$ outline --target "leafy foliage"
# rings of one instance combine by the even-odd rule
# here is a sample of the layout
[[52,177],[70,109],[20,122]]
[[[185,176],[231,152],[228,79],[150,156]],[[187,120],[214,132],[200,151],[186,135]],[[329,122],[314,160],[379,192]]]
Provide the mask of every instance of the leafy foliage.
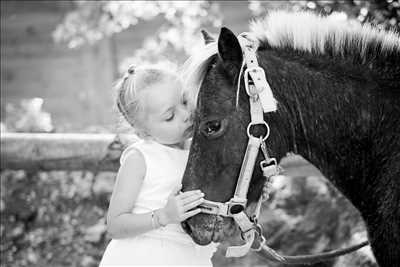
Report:
[[41,98],[33,98],[31,99],[25,99],[21,101],[19,105],[14,105],[10,103],[7,104],[4,111],[6,114],[6,119],[4,123],[2,122],[1,132],[11,131],[12,132],[50,132],[54,131],[54,129],[50,113],[43,110],[43,106],[44,100]]
[[354,0],[346,1],[334,0],[322,1],[306,0],[299,1],[295,0],[283,1],[265,1],[249,0],[249,8],[255,17],[265,15],[266,11],[272,8],[287,8],[295,10],[299,10],[302,9],[315,11],[321,14],[329,14],[341,12],[347,18],[352,19],[356,19],[361,22],[370,22],[386,29],[391,28],[396,30],[400,30],[400,2],[397,0],[382,0],[364,1]]
[[1,234],[2,238],[1,251],[5,266],[97,266],[100,257],[105,245],[105,212],[112,187],[114,174],[107,173],[96,175],[85,172],[52,172],[26,173],[22,171],[2,171],[1,176]]
[[67,14],[62,24],[60,24],[54,32],[53,36],[56,41],[67,43],[70,48],[78,47],[86,43],[91,44],[101,39],[122,31],[130,27],[135,27],[139,22],[154,19],[161,17],[164,21],[163,25],[157,30],[156,34],[152,34],[144,40],[142,48],[136,51],[134,57],[127,62],[159,62],[163,60],[168,52],[173,51],[179,53],[189,54],[195,50],[201,42],[199,34],[201,27],[219,27],[221,23],[219,8],[218,4],[206,1],[99,1],[95,2],[91,1],[79,1],[75,10]]
[[[90,1],[74,1],[76,9],[66,14],[65,19],[57,27],[53,34],[54,40],[60,43],[65,43],[71,48],[79,47],[85,44],[92,44],[104,38],[111,38],[115,34],[132,27],[137,27],[144,21],[161,19],[163,22],[159,29],[143,40],[142,47],[134,52],[133,57],[126,58],[120,65],[121,70],[125,70],[129,64],[140,62],[141,64],[167,62],[172,61],[176,63],[185,58],[181,56],[192,54],[202,43],[199,32],[201,28],[206,28],[212,31],[221,25],[223,19],[218,2],[212,1]],[[248,7],[254,17],[264,16],[268,10],[276,8],[287,8],[295,10],[305,9],[324,14],[330,14],[334,13],[344,18],[356,19],[362,22],[371,22],[385,28],[392,28],[400,31],[400,5],[399,0],[349,1],[332,0],[324,1],[297,1],[292,0],[282,1],[266,1],[250,0]],[[174,58],[167,56],[173,54]]]

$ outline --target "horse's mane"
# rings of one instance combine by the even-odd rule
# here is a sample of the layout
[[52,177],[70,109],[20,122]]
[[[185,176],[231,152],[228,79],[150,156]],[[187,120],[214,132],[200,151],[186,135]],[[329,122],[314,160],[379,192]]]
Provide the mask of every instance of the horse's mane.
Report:
[[[278,49],[286,49],[302,51],[310,53],[314,55],[325,55],[335,58],[351,59],[355,64],[370,64],[379,60],[378,64],[388,64],[388,61],[397,66],[400,58],[400,38],[399,34],[393,31],[386,31],[373,27],[368,24],[361,25],[358,21],[341,21],[331,15],[324,17],[311,12],[294,12],[277,10],[271,12],[263,19],[257,20],[251,23],[250,29],[260,41],[259,50],[271,48]],[[181,70],[181,74],[185,83],[185,87],[196,103],[198,91],[213,56],[218,53],[216,42],[212,42],[198,51],[186,61]]]
[[251,23],[250,29],[260,41],[260,45],[259,49],[272,48],[287,48],[311,53],[313,55],[328,55],[332,57],[349,59],[349,57],[356,63],[361,64],[368,63],[372,60],[380,60],[384,62],[394,56],[400,59],[400,38],[399,34],[393,31],[387,31],[374,27],[367,23],[362,25],[357,21],[341,20],[337,15],[325,16],[321,16],[311,12],[293,12],[280,10],[271,12],[263,19],[258,20]]

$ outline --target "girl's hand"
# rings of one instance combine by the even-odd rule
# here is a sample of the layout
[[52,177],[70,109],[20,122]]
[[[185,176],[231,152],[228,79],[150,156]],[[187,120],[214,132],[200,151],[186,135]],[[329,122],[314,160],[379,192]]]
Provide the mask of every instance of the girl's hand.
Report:
[[194,209],[196,207],[204,201],[204,194],[199,190],[195,190],[179,193],[182,186],[177,186],[173,191],[169,197],[166,205],[164,208],[160,209],[157,215],[159,215],[159,221],[161,225],[164,225],[172,223],[178,223],[201,212],[200,208]]

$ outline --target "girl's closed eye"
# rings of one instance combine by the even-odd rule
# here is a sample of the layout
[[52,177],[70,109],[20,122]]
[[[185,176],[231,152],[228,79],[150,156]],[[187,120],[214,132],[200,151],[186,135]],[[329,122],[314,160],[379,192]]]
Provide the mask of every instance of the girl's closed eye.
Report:
[[166,121],[172,121],[174,117],[174,115],[176,114],[172,113],[166,118]]

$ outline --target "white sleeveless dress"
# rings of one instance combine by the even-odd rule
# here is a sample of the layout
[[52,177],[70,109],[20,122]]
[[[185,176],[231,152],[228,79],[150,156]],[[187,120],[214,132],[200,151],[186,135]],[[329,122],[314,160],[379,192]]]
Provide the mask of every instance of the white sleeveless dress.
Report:
[[[103,255],[100,266],[174,266],[178,265],[191,266],[212,266],[211,258],[216,249],[217,244],[213,243],[207,246],[200,246],[194,243],[192,239],[184,232],[180,224],[168,224],[167,226],[152,230],[135,237],[122,239],[114,239],[110,241]],[[143,183],[132,212],[137,214],[150,212],[163,207],[167,204],[168,197],[176,186],[181,184],[183,173],[187,162],[188,154],[188,150],[177,149],[148,140],[141,140],[131,145],[125,149],[121,156],[120,161],[122,165],[127,155],[132,152],[134,148],[138,150],[143,154],[146,165],[146,174],[144,178]]]

